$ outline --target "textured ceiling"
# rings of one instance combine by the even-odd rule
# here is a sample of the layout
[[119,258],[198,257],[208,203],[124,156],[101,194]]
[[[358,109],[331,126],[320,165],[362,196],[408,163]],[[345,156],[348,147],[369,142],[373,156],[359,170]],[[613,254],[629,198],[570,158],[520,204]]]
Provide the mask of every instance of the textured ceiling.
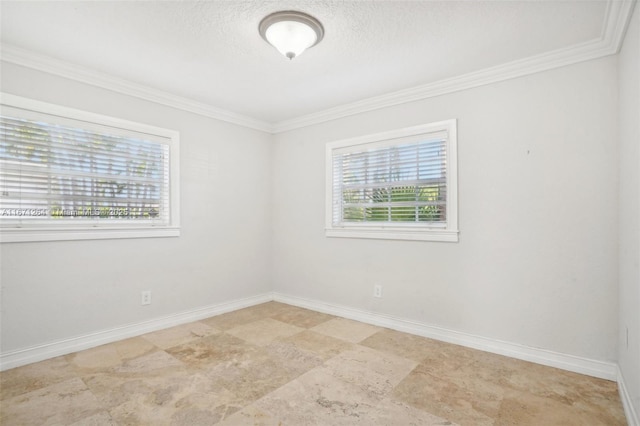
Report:
[[[24,49],[267,122],[279,122],[356,101],[449,78],[598,39],[602,34],[607,12],[607,1],[358,1],[220,1],[124,2],[118,1],[32,2],[7,0],[0,2],[2,43]],[[318,18],[325,27],[325,40],[292,61],[288,61],[262,39],[257,30],[259,21],[272,11],[299,9]]]

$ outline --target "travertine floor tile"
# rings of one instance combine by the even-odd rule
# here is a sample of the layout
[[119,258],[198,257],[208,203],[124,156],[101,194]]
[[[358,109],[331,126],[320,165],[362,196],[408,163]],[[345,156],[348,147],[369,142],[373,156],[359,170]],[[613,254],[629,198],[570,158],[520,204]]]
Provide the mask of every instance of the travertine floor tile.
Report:
[[450,377],[448,372],[438,372],[434,374],[427,366],[421,364],[402,380],[392,393],[393,398],[438,416],[445,418],[463,425],[492,425],[497,415],[504,392],[499,386],[465,379],[461,381]]
[[381,399],[335,377],[322,370],[315,369],[271,393],[250,406],[235,414],[220,424],[225,426],[240,425],[413,425],[448,425],[452,423],[401,403],[385,399]]
[[337,317],[334,316],[306,309],[293,306],[284,305],[277,313],[271,316],[271,318],[302,328],[310,328]]
[[320,356],[313,352],[301,349],[294,344],[288,341],[275,341],[264,347],[265,352],[277,363],[283,367],[289,374],[292,379],[318,366],[322,365],[324,359]]
[[108,368],[118,365],[123,361],[114,345],[101,345],[103,346],[96,347],[72,354],[67,356],[69,362],[78,368],[85,371],[93,371]]
[[502,401],[494,424],[498,426],[516,425],[521,426],[536,426],[540,425],[557,426],[614,426],[618,425],[623,426],[627,424],[623,416],[612,416],[608,413],[595,411],[579,405],[570,405],[551,398],[543,398],[524,392],[508,391]]
[[268,318],[246,324],[227,330],[227,333],[242,339],[253,344],[261,346],[266,345],[280,338],[291,336],[304,330],[305,329]]
[[238,398],[231,392],[218,384],[214,383],[206,376],[197,373],[190,375],[175,375],[161,379],[154,379],[136,383],[127,383],[119,389],[127,394],[122,403],[110,409],[110,414],[119,425],[183,425],[187,426],[198,425],[211,425],[223,419],[228,415],[240,409]]
[[157,390],[172,386],[175,381],[181,377],[187,376],[184,371],[172,371],[156,376],[142,376],[100,373],[84,377],[83,379],[87,386],[100,401],[105,408],[110,409],[115,407],[151,394]]
[[119,365],[124,361],[159,350],[156,346],[145,340],[139,337],[133,338],[100,346],[65,356],[66,358],[82,375],[92,371],[97,371]]
[[4,425],[57,425],[70,424],[98,413],[104,410],[95,396],[79,378],[74,378],[69,380],[62,382],[2,401],[2,409],[0,413],[0,423]]
[[0,373],[0,400],[3,400],[32,391],[76,377],[76,369],[62,356],[32,364],[8,370]]
[[266,351],[260,348],[249,358],[241,359],[232,359],[209,368],[205,369],[202,373],[210,382],[223,387],[234,393],[240,406],[247,405],[285,384],[294,378],[289,369],[269,356]]
[[91,391],[98,397],[105,408],[111,408],[125,403],[133,399],[135,395],[152,393],[154,389],[166,386],[182,377],[189,377],[189,373],[183,363],[163,351],[159,351],[126,362],[120,365],[95,373],[83,376],[83,380]]
[[394,331],[274,302],[270,302],[235,312],[102,346],[0,373],[0,424],[13,425],[47,424],[84,426],[99,425],[211,425],[220,422],[225,425],[450,425],[511,425],[518,426],[625,425],[625,419],[616,383]]
[[589,377],[502,356],[451,345],[444,350],[431,354],[395,388],[393,396],[426,411],[442,416],[463,424],[493,424],[498,420],[503,424],[543,424],[548,425],[595,424],[624,424],[624,415],[614,382]]
[[448,344],[419,336],[388,329],[383,329],[364,340],[359,344],[384,352],[393,354],[419,362],[423,360],[428,356],[440,350],[443,346],[447,346]]
[[135,337],[116,342],[109,344],[114,346],[121,359],[124,361],[157,351],[157,347],[141,337]]
[[160,374],[177,369],[181,369],[185,365],[177,359],[166,352],[162,351],[158,351],[143,356],[126,361],[115,367],[109,370],[117,374],[125,374],[130,376],[135,375],[151,375]]
[[202,337],[219,333],[220,331],[201,322],[194,322],[186,324],[150,333],[143,335],[142,337],[158,347],[164,349],[183,344],[196,339]]
[[379,395],[386,395],[417,366],[416,362],[390,354],[386,354],[366,347],[358,346],[343,352],[327,361],[322,368],[335,377],[361,388],[367,392]]
[[117,426],[117,423],[113,419],[110,414],[106,411],[104,411],[83,419],[71,424],[70,426]]
[[167,349],[166,352],[178,359],[190,367],[204,368],[233,360],[246,360],[251,358],[258,349],[255,345],[250,344],[241,339],[226,333],[221,333],[197,339],[184,344]]
[[218,330],[225,331],[232,328],[258,320],[267,318],[278,313],[281,308],[288,306],[277,302],[270,302],[216,316],[199,321]]
[[338,354],[346,350],[353,348],[354,344],[345,341],[309,330],[306,330],[286,338],[282,341],[293,344],[299,349],[315,353],[324,360],[329,359]]
[[310,329],[313,331],[350,342],[357,343],[363,340],[381,330],[382,328],[343,318],[336,318],[322,323]]
[[269,317],[279,312],[284,309],[288,309],[293,306],[279,302],[273,301],[268,302],[253,306],[245,309],[251,310],[262,315],[264,319],[265,318]]
[[[625,424],[624,413],[621,406],[616,382],[591,377],[571,372],[513,359],[495,356],[495,358],[505,358],[494,361],[500,365],[512,365],[511,369],[503,374],[486,374],[486,380],[499,383],[506,389],[534,396],[552,400],[575,408],[588,415],[595,424]],[[494,372],[505,369],[495,366],[483,369]]]

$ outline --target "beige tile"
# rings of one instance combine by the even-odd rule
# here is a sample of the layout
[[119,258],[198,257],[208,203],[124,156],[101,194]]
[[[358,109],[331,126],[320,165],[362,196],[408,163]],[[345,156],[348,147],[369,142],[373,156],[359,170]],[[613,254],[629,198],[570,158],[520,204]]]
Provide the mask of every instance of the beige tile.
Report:
[[267,354],[264,349],[260,348],[249,358],[239,359],[231,359],[225,362],[203,370],[202,374],[206,376],[210,382],[223,387],[233,393],[243,407],[285,384],[295,377],[290,369]]
[[335,338],[309,330],[306,330],[284,339],[283,342],[287,342],[293,344],[298,348],[305,351],[311,352],[326,360],[346,350],[353,348],[354,344]]
[[266,318],[278,313],[279,312],[284,309],[288,309],[293,306],[279,302],[271,301],[257,305],[246,309],[251,309],[262,314],[264,318]]
[[177,346],[168,349],[165,351],[178,359],[190,367],[203,368],[213,366],[233,360],[243,360],[250,359],[259,348],[241,339],[226,333],[221,333],[214,335],[208,336]]
[[266,318],[277,313],[281,309],[287,305],[275,302],[266,303],[211,317],[200,321],[205,324],[216,329],[224,331],[242,325],[255,321]]
[[126,361],[112,369],[115,374],[138,375],[144,374],[144,375],[160,373],[172,370],[182,369],[184,365],[182,362],[164,351],[157,351],[152,353]]
[[104,411],[80,420],[70,425],[71,426],[117,426],[117,424],[110,415],[107,411]]
[[276,314],[271,315],[272,318],[282,322],[303,328],[310,328],[337,317],[334,316],[306,309],[288,305],[284,305]]
[[76,369],[69,363],[65,357],[62,356],[0,372],[0,395],[2,400],[29,392],[76,377]]
[[391,395],[396,399],[435,415],[466,425],[492,425],[494,420],[497,415],[504,392],[502,388],[493,384],[470,377],[466,377],[463,371],[471,371],[466,367],[463,360],[439,369],[426,362],[421,363],[398,384]]
[[201,322],[213,328],[224,331],[238,326],[264,318],[264,314],[258,311],[252,310],[249,308],[244,309],[208,318],[200,321]]
[[66,356],[70,363],[76,367],[84,371],[90,371],[106,369],[119,365],[122,361],[115,345],[103,345],[98,347],[92,348]]
[[240,425],[441,425],[451,425],[447,421],[401,403],[387,399],[380,399],[373,395],[368,394],[361,389],[332,376],[325,371],[315,369],[282,387],[228,418],[221,426]]
[[361,346],[355,346],[354,348],[343,352],[327,361],[322,368],[326,370],[332,375],[342,380],[361,388],[370,394],[383,395],[389,394],[397,384],[401,382],[418,364],[414,361],[381,352]]
[[0,413],[0,423],[8,425],[50,425],[71,424],[77,421],[94,415],[104,410],[97,399],[79,377],[68,380],[2,401],[2,409]]
[[367,425],[445,425],[452,421],[465,425],[625,425],[625,418],[615,383],[343,319],[332,317],[280,303],[270,302],[218,317],[107,345],[0,373],[1,424],[142,425],[208,425],[221,421],[226,425],[264,424]]
[[552,398],[543,398],[526,392],[508,391],[501,403],[494,424],[500,426],[514,425],[531,426],[545,425],[554,426],[614,426],[618,425],[623,426],[627,424],[623,414],[612,415],[608,412],[600,412],[577,405],[566,404]]
[[353,343],[357,343],[363,340],[381,330],[381,328],[367,324],[343,318],[335,318],[322,323],[310,329],[313,331]]
[[89,385],[99,397],[109,405],[109,413],[118,425],[162,425],[166,424],[177,425],[206,425],[215,423],[241,408],[235,395],[223,387],[213,382],[207,377],[198,373],[188,374],[179,374],[176,372],[162,376],[134,378],[123,376],[99,377],[99,383],[92,381]]
[[269,318],[256,321],[227,330],[227,333],[242,339],[253,344],[261,346],[266,345],[277,339],[291,336],[304,330],[304,329]]
[[221,424],[226,426],[246,424],[271,425],[283,424],[300,425],[328,425],[355,424],[369,412],[375,409],[379,401],[369,397],[360,390],[349,385],[323,371],[313,370],[273,392],[250,406],[233,415]]
[[[288,414],[282,412],[278,414],[272,413],[267,410],[260,407],[255,404],[251,404],[215,425],[220,426],[283,426],[288,423],[283,423],[282,418]],[[319,425],[319,423],[291,423],[289,424],[312,425],[314,424]]]
[[[625,418],[619,398],[616,383],[485,352],[453,345],[442,344],[438,349],[429,354],[413,374],[424,376],[416,381],[415,386],[426,383],[420,390],[414,391],[411,382],[416,377],[410,378],[395,390],[399,398],[419,398],[420,392],[430,396],[423,399],[433,402],[435,398],[443,398],[438,405],[442,408],[450,404],[449,409],[456,412],[451,417],[461,422],[468,421],[479,422],[482,415],[494,419],[501,404],[508,408],[516,405],[503,402],[504,394],[514,392],[521,397],[529,395],[533,404],[539,407],[542,400],[538,401],[538,396],[544,399],[547,405],[556,407],[553,411],[561,417],[567,415],[567,408],[578,409],[583,413],[589,413],[594,422],[616,424]],[[435,407],[428,404],[421,406],[428,410]],[[523,400],[523,415],[528,409]],[[453,401],[464,404],[456,406]]]
[[565,405],[573,407],[589,415],[597,424],[624,424],[624,413],[618,391],[617,382],[601,379],[505,357],[500,358],[506,358],[493,361],[501,366],[510,365],[509,374],[495,374],[499,367],[495,365],[483,368],[495,373],[485,375],[485,379],[500,384],[506,389],[552,400]]
[[290,342],[286,341],[275,341],[264,347],[265,352],[278,364],[282,366],[289,374],[290,378],[296,377],[318,366],[322,365],[324,359],[316,353],[302,349]]
[[199,338],[219,333],[220,331],[201,322],[194,322],[146,334],[141,337],[160,348],[165,349],[175,346],[180,345]]
[[141,337],[135,337],[116,342],[111,344],[116,350],[121,360],[124,361],[144,355],[145,355],[158,350],[158,347]]
[[419,336],[388,329],[383,329],[364,340],[359,344],[381,351],[393,354],[419,362],[423,360],[428,356],[440,350],[443,346],[448,344]]
[[145,340],[139,337],[135,337],[121,341],[100,346],[75,353],[66,356],[66,359],[82,374],[104,370],[117,366],[127,360],[147,354],[159,350],[156,346]]
[[141,395],[147,395],[153,393],[156,389],[160,389],[164,386],[171,386],[172,381],[185,375],[175,371],[170,371],[158,376],[133,376],[109,373],[99,373],[90,375],[83,378],[87,386],[98,399],[105,408],[110,409],[136,399]]
[[147,394],[182,377],[189,378],[189,372],[183,363],[163,351],[158,351],[153,353],[131,360],[113,368],[83,376],[83,380],[87,386],[99,399],[105,408],[111,408],[126,403],[134,395]]

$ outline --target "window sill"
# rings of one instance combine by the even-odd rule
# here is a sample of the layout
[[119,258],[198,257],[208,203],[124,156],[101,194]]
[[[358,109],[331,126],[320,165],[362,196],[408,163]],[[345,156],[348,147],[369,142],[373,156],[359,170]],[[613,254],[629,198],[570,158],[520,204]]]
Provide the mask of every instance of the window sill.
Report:
[[98,229],[94,228],[12,228],[0,230],[0,243],[33,242],[65,241],[70,240],[89,240],[112,239],[141,238],[172,237],[180,237],[180,228],[176,227],[159,227],[157,228],[102,228]]
[[391,229],[387,228],[383,229],[364,229],[342,228],[325,229],[325,236],[330,237],[355,238],[378,239],[403,240],[418,241],[451,242],[458,242],[458,231],[454,230],[423,230]]

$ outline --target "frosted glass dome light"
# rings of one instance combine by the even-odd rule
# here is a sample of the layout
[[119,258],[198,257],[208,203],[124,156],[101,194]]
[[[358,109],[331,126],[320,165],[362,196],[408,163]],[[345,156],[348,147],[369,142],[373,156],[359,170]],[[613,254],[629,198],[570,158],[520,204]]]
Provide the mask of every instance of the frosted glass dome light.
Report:
[[323,38],[324,30],[320,22],[315,18],[302,12],[292,11],[281,11],[269,15],[260,22],[259,31],[262,37],[286,57],[292,59],[298,56],[307,49],[315,45]]

